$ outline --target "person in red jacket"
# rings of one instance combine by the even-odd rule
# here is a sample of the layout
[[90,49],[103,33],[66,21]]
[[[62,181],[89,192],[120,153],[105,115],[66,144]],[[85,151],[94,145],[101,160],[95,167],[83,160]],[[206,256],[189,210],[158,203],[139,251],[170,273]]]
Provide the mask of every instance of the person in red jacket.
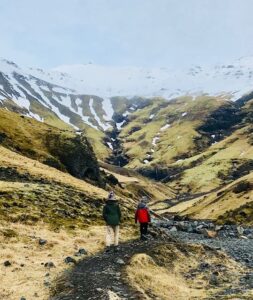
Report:
[[146,239],[146,236],[148,232],[148,223],[150,223],[151,222],[150,213],[148,208],[145,202],[146,202],[146,198],[145,200],[143,196],[137,208],[135,215],[135,223],[139,222],[140,226],[140,229],[141,239],[144,240]]

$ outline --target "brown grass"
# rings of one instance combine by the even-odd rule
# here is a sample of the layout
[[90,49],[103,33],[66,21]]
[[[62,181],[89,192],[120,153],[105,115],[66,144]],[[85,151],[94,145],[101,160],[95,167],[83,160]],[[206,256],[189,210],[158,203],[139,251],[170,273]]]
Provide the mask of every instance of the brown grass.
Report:
[[[21,224],[11,224],[2,222],[0,226],[0,280],[1,284],[0,293],[0,299],[17,300],[23,296],[27,299],[32,299],[45,300],[49,298],[50,288],[44,285],[44,281],[49,279],[52,284],[59,274],[70,267],[65,264],[64,260],[68,255],[78,260],[78,257],[72,256],[81,248],[86,249],[90,255],[94,254],[104,248],[104,234],[105,230],[103,226],[95,226],[82,230],[76,230],[71,233],[63,230],[56,232],[51,231],[46,225],[42,223],[35,226],[29,226]],[[133,237],[133,231],[127,227],[121,229],[121,242]],[[2,233],[7,228],[13,230],[18,236],[11,238],[6,238]],[[56,267],[49,270],[43,264],[52,260]],[[39,238],[47,239],[48,243],[44,246],[40,246],[38,243]],[[8,259],[12,264],[10,267],[4,267],[2,263]],[[20,264],[24,264],[23,268]],[[49,276],[45,275],[49,272]]]

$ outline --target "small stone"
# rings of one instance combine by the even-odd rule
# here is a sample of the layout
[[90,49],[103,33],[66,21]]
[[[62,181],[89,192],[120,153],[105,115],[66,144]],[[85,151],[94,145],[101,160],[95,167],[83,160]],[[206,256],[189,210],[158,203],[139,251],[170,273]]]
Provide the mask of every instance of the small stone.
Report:
[[219,231],[222,230],[223,226],[224,225],[216,225],[215,227],[215,231]]
[[50,280],[48,278],[44,280],[44,286],[49,287],[51,284]]
[[238,235],[242,236],[244,233],[244,228],[241,226],[237,226],[237,229]]
[[116,261],[117,264],[124,265],[125,263],[122,259],[118,258]]
[[20,299],[21,300],[26,300],[26,298],[22,296]]
[[51,268],[55,268],[55,266],[53,262],[48,262],[44,264],[45,267],[50,269]]
[[77,261],[73,258],[69,256],[70,257],[66,257],[64,261],[66,264],[73,263],[75,264],[76,262]]
[[169,230],[172,232],[177,232],[177,228],[174,226]]
[[47,240],[43,239],[39,239],[39,245],[43,246],[44,245],[47,243]]
[[88,253],[84,248],[80,248],[78,252],[79,253],[82,255],[87,255]]
[[7,267],[11,266],[12,265],[10,261],[9,262],[8,260],[4,262],[4,266]]
[[215,238],[217,236],[217,232],[215,231],[208,230],[204,229],[203,232],[204,236],[208,238]]

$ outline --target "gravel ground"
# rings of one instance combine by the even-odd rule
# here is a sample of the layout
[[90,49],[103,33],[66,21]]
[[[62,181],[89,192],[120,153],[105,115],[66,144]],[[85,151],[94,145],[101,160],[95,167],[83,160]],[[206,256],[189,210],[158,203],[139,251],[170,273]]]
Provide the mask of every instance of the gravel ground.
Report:
[[190,233],[178,231],[179,232],[170,232],[172,236],[176,237],[178,239],[183,242],[190,243],[204,244],[214,248],[219,249],[225,252],[234,259],[239,262],[253,270],[253,239],[233,238],[220,238],[210,239],[206,238],[201,234]]

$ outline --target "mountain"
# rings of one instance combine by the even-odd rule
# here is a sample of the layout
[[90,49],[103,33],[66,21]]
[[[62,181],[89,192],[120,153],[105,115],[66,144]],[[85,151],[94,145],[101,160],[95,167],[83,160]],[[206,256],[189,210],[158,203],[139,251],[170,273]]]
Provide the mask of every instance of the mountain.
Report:
[[[231,63],[211,66],[193,66],[187,69],[155,68],[122,67],[110,66],[104,66],[91,64],[81,65],[67,65],[59,66],[49,73],[52,78],[56,79],[58,84],[64,81],[64,86],[68,86],[80,91],[97,95],[104,97],[121,96],[132,97],[134,96],[151,97],[159,96],[168,99],[188,94],[194,94],[207,93],[211,95],[229,94],[232,99],[238,98],[245,93],[249,92],[253,87],[253,57],[244,57]],[[57,80],[58,77],[57,72],[62,74],[62,81]]]
[[[237,60],[232,64],[220,65],[212,67],[204,67],[196,66],[188,70],[171,70],[164,68],[110,67],[90,64],[82,65],[61,66],[51,70],[46,70],[31,68],[21,68],[13,62],[5,60],[0,60],[0,106],[34,118],[61,129],[80,130],[85,132],[94,148],[98,158],[104,160],[111,156],[115,143],[107,133],[117,129],[121,129],[128,117],[152,101],[156,101],[157,97],[165,101],[178,97],[187,95],[193,97],[207,96],[228,99],[236,99],[252,90],[253,57],[248,57]],[[126,163],[124,158],[122,163]]]

